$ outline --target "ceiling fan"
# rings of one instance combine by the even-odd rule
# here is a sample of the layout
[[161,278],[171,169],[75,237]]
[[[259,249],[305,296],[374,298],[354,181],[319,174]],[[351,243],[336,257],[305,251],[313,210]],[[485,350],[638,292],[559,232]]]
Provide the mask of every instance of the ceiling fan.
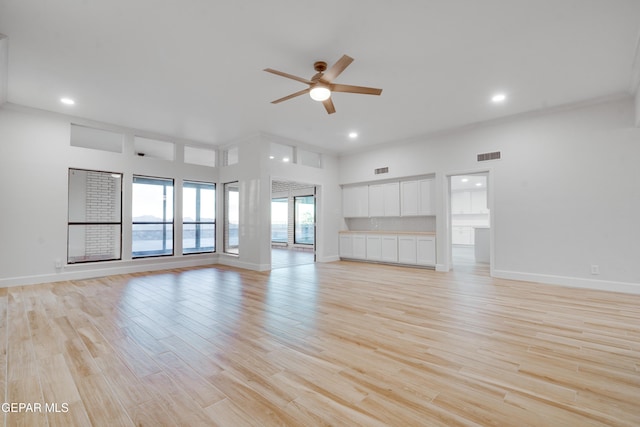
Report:
[[307,84],[308,88],[294,93],[271,102],[276,104],[304,94],[309,93],[312,99],[318,101],[322,102],[328,114],[335,113],[335,108],[331,96],[331,92],[339,92],[374,95],[381,95],[382,89],[368,87],[338,84],[332,82],[353,62],[354,59],[344,54],[327,72],[327,63],[323,61],[318,61],[314,63],[314,68],[317,73],[310,79],[301,78],[293,75],[269,68],[264,69],[264,71]]

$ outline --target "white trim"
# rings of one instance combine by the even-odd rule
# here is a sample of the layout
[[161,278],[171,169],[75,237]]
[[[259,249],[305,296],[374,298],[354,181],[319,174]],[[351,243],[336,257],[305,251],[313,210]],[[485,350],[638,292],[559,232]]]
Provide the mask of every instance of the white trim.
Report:
[[501,270],[493,270],[492,276],[498,278],[539,283],[577,288],[634,294],[640,294],[640,283],[623,282],[600,280],[587,279],[574,277],[529,273]]
[[339,261],[340,259],[339,255],[330,255],[332,256],[321,257],[323,258],[317,257],[317,262],[323,263],[334,262]]
[[260,264],[241,261],[238,257],[234,256],[224,256],[219,258],[218,264],[230,266],[248,270],[257,271],[269,271],[271,268],[270,264]]
[[212,265],[217,263],[217,254],[202,257],[192,256],[182,257],[179,259],[168,259],[164,257],[158,258],[146,258],[143,260],[104,262],[99,264],[103,268],[98,268],[98,263],[91,263],[91,269],[87,269],[89,264],[66,265],[64,271],[58,273],[16,277],[0,279],[0,288],[55,282],[70,280],[80,280],[122,274],[157,271],[178,268],[194,267],[208,265]]
[[446,264],[436,264],[435,269],[435,271],[442,272],[446,272],[450,271],[450,270]]

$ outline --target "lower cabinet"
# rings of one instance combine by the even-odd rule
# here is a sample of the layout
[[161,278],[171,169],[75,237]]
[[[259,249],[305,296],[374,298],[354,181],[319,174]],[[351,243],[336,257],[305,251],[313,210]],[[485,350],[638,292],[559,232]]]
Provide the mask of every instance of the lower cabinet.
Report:
[[382,261],[382,245],[381,243],[382,239],[380,235],[372,235],[366,234],[366,259],[374,261]]
[[398,263],[398,236],[394,235],[381,235],[381,261],[385,262],[394,263]]
[[416,239],[416,264],[421,265],[435,266],[436,262],[435,236],[417,236]]
[[352,258],[357,259],[366,259],[367,255],[366,248],[366,235],[353,235],[353,249]]
[[398,236],[398,262],[404,264],[416,264],[417,259],[416,236],[406,235]]
[[384,233],[377,234],[357,233],[340,233],[340,258],[359,259],[380,262],[427,266],[435,266],[436,262],[435,236],[429,235],[419,235]]

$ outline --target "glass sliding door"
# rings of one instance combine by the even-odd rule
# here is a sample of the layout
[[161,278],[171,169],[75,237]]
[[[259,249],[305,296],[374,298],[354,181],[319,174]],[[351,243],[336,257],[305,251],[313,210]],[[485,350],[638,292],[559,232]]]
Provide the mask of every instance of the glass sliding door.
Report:
[[239,186],[238,182],[224,183],[224,247],[223,249],[225,253],[239,255]]
[[298,244],[315,245],[315,196],[311,195],[306,196],[298,196],[294,197],[294,243]]

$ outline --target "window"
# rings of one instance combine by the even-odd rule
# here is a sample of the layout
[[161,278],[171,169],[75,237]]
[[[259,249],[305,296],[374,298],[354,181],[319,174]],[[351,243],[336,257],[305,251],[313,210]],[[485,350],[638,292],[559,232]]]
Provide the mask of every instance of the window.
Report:
[[132,216],[133,220],[132,233],[132,253],[133,257],[173,255],[173,180],[168,179],[134,176],[132,192]]
[[233,165],[238,163],[239,161],[239,151],[238,147],[231,147],[224,151],[224,165],[227,166]]
[[288,243],[288,198],[276,198],[272,199],[271,208],[271,230],[272,242],[284,243]]
[[170,142],[156,140],[135,136],[134,139],[134,149],[136,154],[141,157],[154,158],[172,161],[174,160],[175,145]]
[[225,207],[224,230],[224,253],[239,254],[239,186],[238,182],[224,183],[224,201]]
[[79,125],[71,124],[70,131],[70,146],[79,147],[118,153],[122,153],[123,147],[124,136],[125,135],[104,130],[91,128]]
[[184,146],[184,163],[206,166],[212,167],[216,167],[216,153],[215,149],[209,149],[193,147],[189,146]]
[[315,198],[312,194],[308,196],[298,196],[294,197],[294,244],[306,244],[313,245],[315,242]]
[[317,168],[322,168],[321,155],[318,153],[309,151],[301,149],[298,149],[298,163],[302,165],[309,166]]
[[215,251],[215,184],[211,183],[185,181],[183,185],[183,254],[210,252]]
[[270,153],[269,158],[274,161],[278,162],[289,163],[293,163],[294,151],[293,147],[291,146],[275,143],[271,142],[270,145]]
[[68,243],[67,264],[96,261],[116,260],[121,259],[122,211],[122,174],[116,173],[75,169],[69,169],[68,222]]

